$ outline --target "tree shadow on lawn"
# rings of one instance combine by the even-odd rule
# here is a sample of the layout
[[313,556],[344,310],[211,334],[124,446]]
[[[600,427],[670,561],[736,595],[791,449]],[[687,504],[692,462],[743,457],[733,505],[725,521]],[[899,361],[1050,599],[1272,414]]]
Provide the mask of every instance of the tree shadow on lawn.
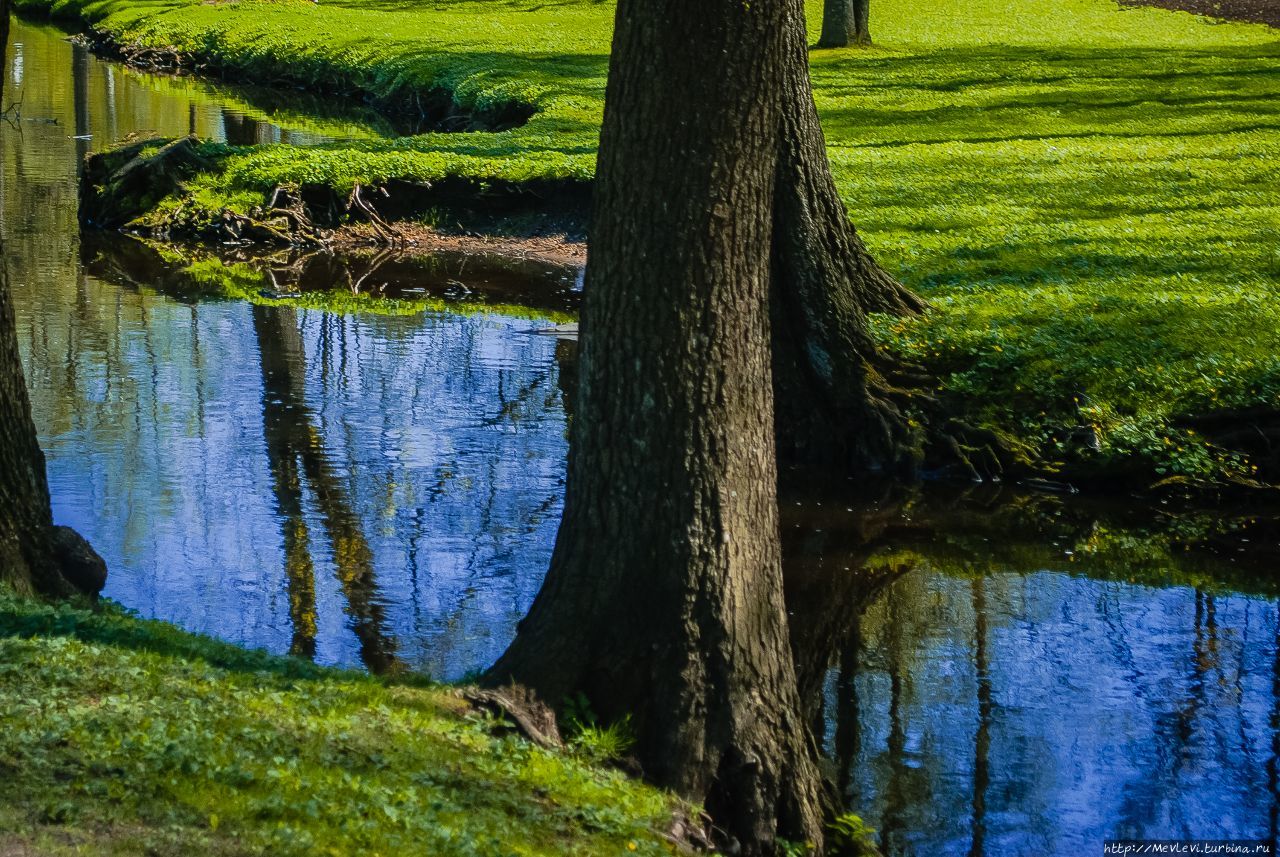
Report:
[[[832,144],[853,146],[991,141],[1108,135],[1171,136],[1280,128],[1280,44],[1248,49],[1228,48],[1212,54],[1181,50],[1144,50],[1128,54],[1113,50],[1071,52],[1019,49],[1003,51],[949,51],[877,62],[874,70],[850,62],[815,66],[814,73],[819,109]],[[994,70],[975,75],[974,68]]]
[[820,98],[862,97],[881,92],[903,91],[920,95],[958,93],[989,88],[1075,86],[1086,82],[1124,84],[1123,92],[1135,84],[1145,88],[1203,88],[1206,82],[1228,77],[1244,79],[1257,78],[1265,90],[1274,90],[1280,63],[1280,39],[1264,45],[1215,47],[1212,51],[1182,48],[1090,49],[1068,50],[1044,47],[951,48],[912,55],[890,55],[863,59],[847,54],[828,60],[819,58],[811,64],[811,73]]

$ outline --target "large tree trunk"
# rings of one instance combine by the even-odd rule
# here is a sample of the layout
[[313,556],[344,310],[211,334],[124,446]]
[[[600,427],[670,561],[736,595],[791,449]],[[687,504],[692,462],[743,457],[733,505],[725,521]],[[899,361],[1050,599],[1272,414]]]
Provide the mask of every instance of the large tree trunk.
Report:
[[618,9],[598,167],[582,327],[581,386],[573,425],[564,516],[548,577],[513,645],[490,672],[490,681],[527,684],[552,706],[581,691],[605,720],[631,715],[646,776],[657,783],[705,801],[714,818],[752,853],[768,853],[778,832],[798,840],[822,841],[820,782],[811,735],[800,713],[783,600],[777,513],[769,309],[771,238],[782,120],[782,34],[791,0],[709,0],[705,2],[621,0]]
[[866,46],[872,44],[869,28],[869,0],[825,0],[821,35],[817,44],[818,48],[837,48],[851,45]]
[[811,457],[836,454],[864,466],[895,467],[914,459],[914,443],[900,414],[886,401],[865,319],[868,311],[917,311],[919,302],[876,266],[851,227],[832,180],[809,84],[802,0],[704,0],[620,0],[598,165],[582,328],[581,382],[572,429],[564,516],[547,579],[511,646],[487,676],[488,682],[525,684],[553,707],[581,692],[606,721],[630,715],[638,737],[637,754],[649,779],[697,799],[749,854],[771,853],[777,836],[821,844],[825,792],[805,706],[801,705],[783,598],[776,496],[775,395],[786,446]]
[[56,548],[44,457],[37,442],[18,349],[13,305],[9,291],[6,260],[0,243],[0,580],[25,594],[67,595],[71,592],[61,574]]

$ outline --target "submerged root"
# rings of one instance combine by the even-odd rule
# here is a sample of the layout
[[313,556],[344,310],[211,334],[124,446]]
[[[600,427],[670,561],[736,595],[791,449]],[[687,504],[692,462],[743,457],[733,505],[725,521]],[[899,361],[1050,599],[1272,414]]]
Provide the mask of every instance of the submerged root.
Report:
[[896,361],[881,352],[874,361],[875,373],[868,383],[869,401],[880,411],[881,421],[891,427],[906,425],[909,431],[898,430],[899,435],[910,438],[919,472],[930,477],[977,482],[989,482],[1027,475],[1047,468],[1038,466],[1033,453],[1022,445],[990,429],[972,425],[959,416],[959,412],[947,398],[937,395],[937,380],[922,367]]
[[1184,415],[1173,422],[1177,427],[1193,431],[1201,435],[1212,445],[1227,455],[1242,456],[1248,461],[1249,473],[1235,476],[1231,483],[1241,487],[1275,490],[1280,483],[1280,408],[1261,406],[1195,415]]

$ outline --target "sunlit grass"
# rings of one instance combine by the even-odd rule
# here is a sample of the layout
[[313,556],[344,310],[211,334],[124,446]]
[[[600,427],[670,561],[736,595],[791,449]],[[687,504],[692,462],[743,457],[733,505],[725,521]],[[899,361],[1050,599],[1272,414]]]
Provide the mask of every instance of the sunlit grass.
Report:
[[160,623],[136,619],[111,604],[100,612],[28,602],[0,590],[0,849],[7,853],[196,855],[522,855],[672,853],[657,834],[675,807],[673,800],[620,774],[593,767],[572,754],[543,751],[515,737],[499,737],[448,688],[390,682],[237,648]]

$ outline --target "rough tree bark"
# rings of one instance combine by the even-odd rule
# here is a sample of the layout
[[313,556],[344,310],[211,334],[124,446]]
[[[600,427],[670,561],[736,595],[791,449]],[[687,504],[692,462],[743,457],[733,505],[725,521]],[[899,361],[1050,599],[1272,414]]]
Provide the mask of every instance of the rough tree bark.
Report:
[[[21,365],[3,241],[0,237],[0,583],[7,583],[20,593],[64,597],[80,590],[96,594],[105,582],[105,566],[84,540],[70,529],[53,525],[44,457],[38,443]],[[0,109],[3,109],[10,10],[8,0],[0,0]]]
[[10,296],[3,245],[0,243],[0,579],[24,594],[41,593],[58,596],[70,594],[70,589],[60,572],[43,455],[37,442],[19,356],[13,305]]
[[[647,777],[705,801],[715,820],[752,853],[769,853],[778,835],[821,843],[823,796],[814,743],[798,697],[783,601],[778,537],[773,389],[803,421],[788,427],[788,445],[811,452],[820,444],[867,465],[892,466],[909,457],[906,433],[881,397],[865,320],[868,310],[914,311],[920,303],[877,267],[851,228],[831,177],[808,79],[803,9],[798,0],[675,2],[624,0],[619,4],[600,153],[582,329],[581,386],[573,428],[564,518],[548,578],[512,645],[489,674],[488,681],[525,683],[553,705],[582,691],[605,719],[632,716]],[[672,91],[682,91],[683,112],[670,109]]]
[[[514,643],[489,674],[489,681],[524,683],[553,705],[581,691],[605,719],[631,715],[647,777],[686,795],[704,797],[713,817],[752,853],[768,853],[777,835],[822,841],[820,782],[811,735],[800,714],[783,600],[778,530],[769,326],[772,218],[782,125],[783,38],[790,0],[621,1],[618,8],[597,174],[590,256],[582,317],[581,385],[573,424],[565,512],[548,577]],[[682,109],[672,109],[671,92],[682,92]]]
[[[564,516],[548,576],[514,642],[485,678],[490,684],[522,683],[554,707],[582,692],[605,721],[631,716],[646,777],[705,803],[715,821],[751,854],[772,853],[778,836],[821,844],[827,793],[818,771],[816,748],[799,695],[783,598],[776,491],[775,396],[786,447],[810,456],[837,454],[865,467],[898,467],[916,455],[905,420],[888,401],[865,322],[868,311],[915,312],[921,304],[875,265],[853,230],[833,183],[809,83],[802,0],[705,0],[620,0],[598,164],[581,340],[580,385],[573,420]],[[680,110],[672,109],[671,92],[681,92]]]
[[836,461],[857,469],[913,471],[919,465],[922,443],[889,395],[894,391],[877,366],[877,351],[866,326],[868,312],[910,314],[924,310],[924,303],[879,267],[853,228],[831,174],[826,147],[809,80],[802,5],[792,2],[784,34],[782,145],[775,203],[773,300],[774,370],[780,449],[813,461]]
[[827,0],[824,4],[822,30],[817,46],[821,48],[832,48],[845,47],[850,45],[867,46],[872,43],[869,28],[869,0]]

